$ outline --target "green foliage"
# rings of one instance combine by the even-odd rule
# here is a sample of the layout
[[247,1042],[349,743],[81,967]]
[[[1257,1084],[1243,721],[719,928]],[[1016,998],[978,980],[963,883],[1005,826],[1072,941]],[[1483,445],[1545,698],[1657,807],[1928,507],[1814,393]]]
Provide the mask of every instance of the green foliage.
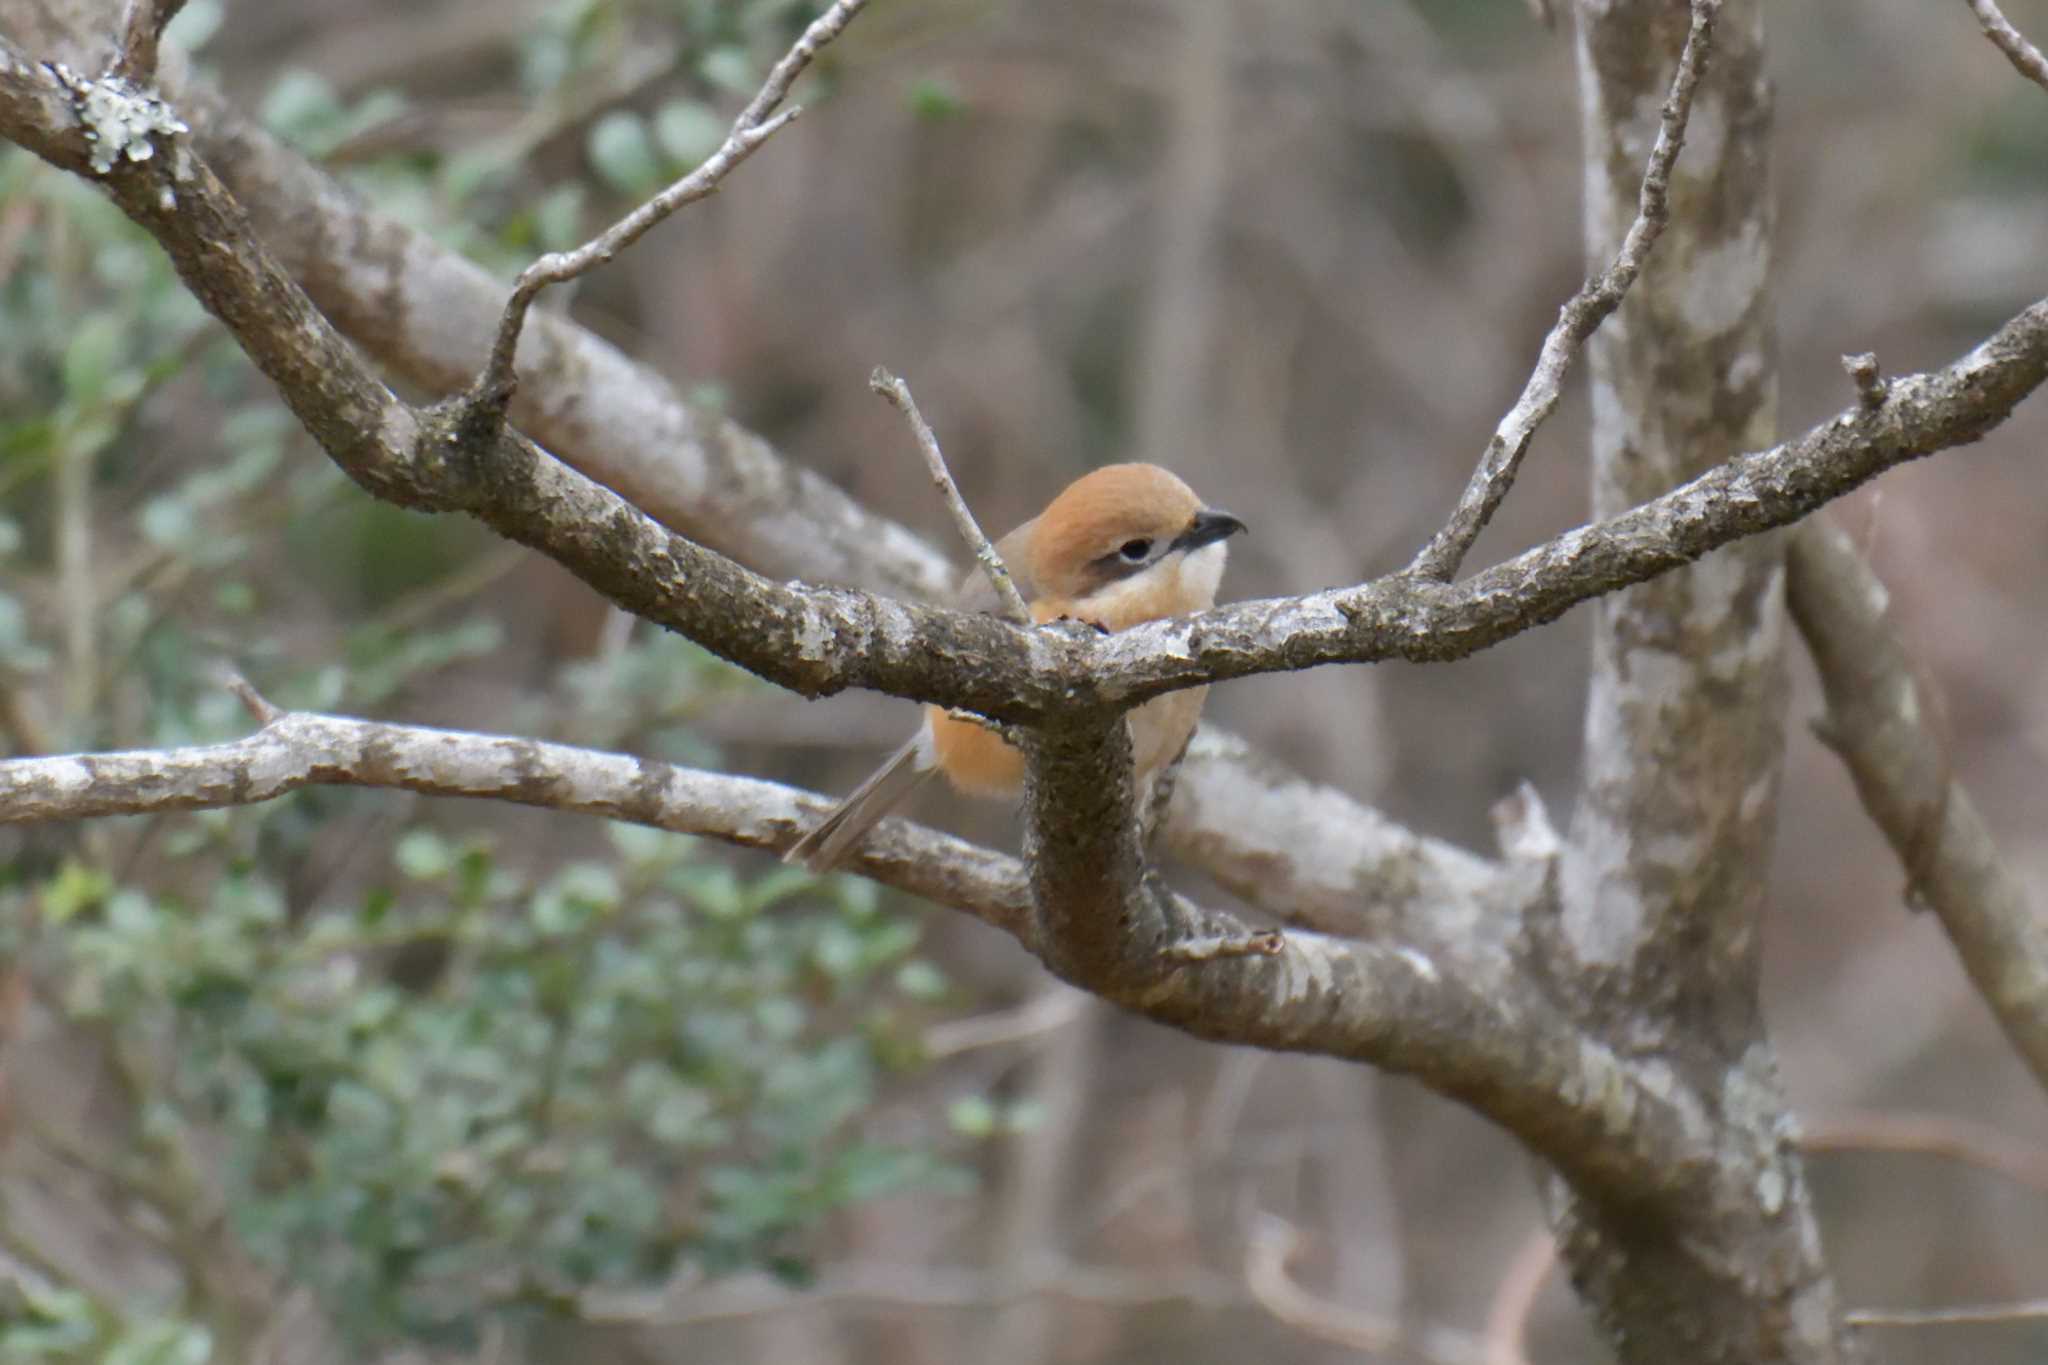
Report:
[[29,1362],[56,1365],[204,1365],[215,1357],[212,1333],[199,1324],[174,1316],[146,1314],[127,1319],[75,1288],[57,1288],[37,1277],[21,1276],[0,1283],[0,1363]]
[[907,1055],[900,1002],[933,985],[910,968],[918,929],[845,884],[784,870],[750,881],[695,855],[691,840],[615,826],[608,859],[571,861],[538,876],[504,865],[481,838],[456,841],[417,827],[396,840],[393,876],[349,908],[289,914],[281,886],[253,867],[228,863],[197,902],[120,886],[68,865],[43,888],[44,910],[68,926],[60,941],[65,1007],[173,1058],[162,1099],[177,1125],[218,1131],[227,1146],[221,1168],[236,1229],[254,1252],[320,1288],[338,1319],[365,1336],[444,1334],[493,1306],[547,1304],[586,1287],[653,1284],[689,1266],[709,1271],[795,1263],[803,1231],[833,1209],[948,1174],[928,1152],[865,1140],[859,1126],[890,1056]]
[[[916,1024],[949,987],[917,950],[917,924],[881,909],[872,887],[778,870],[749,876],[676,835],[558,820],[541,844],[513,840],[496,808],[466,807],[463,834],[432,828],[394,793],[314,789],[262,806],[32,832],[0,828],[0,944],[122,1078],[103,1106],[126,1111],[108,1171],[141,1226],[165,1230],[171,1261],[218,1235],[317,1295],[332,1320],[361,1340],[465,1338],[488,1312],[557,1312],[586,1287],[653,1285],[678,1272],[762,1267],[800,1278],[807,1237],[834,1209],[919,1183],[958,1181],[931,1151],[877,1140],[863,1128],[888,1075],[918,1059]],[[490,586],[523,560],[469,524],[376,505],[337,474],[178,282],[165,259],[94,187],[0,151],[12,268],[0,273],[0,752],[184,745],[244,736],[252,723],[214,671],[228,660],[280,706],[373,715],[489,697],[472,724],[706,764],[719,759],[695,722],[747,679],[672,634],[642,629],[578,662],[535,666],[529,621]],[[478,146],[377,150],[405,105],[396,95],[344,96],[313,75],[287,71],[260,102],[272,128],[353,180],[380,207],[504,271],[586,236],[592,221],[708,156],[775,51],[818,7],[785,0],[571,0],[514,43],[535,112]],[[103,1302],[52,1272],[0,1282],[0,1359],[201,1365],[235,1339],[233,1315],[188,1260],[178,1295],[143,1303]],[[619,102],[612,77],[653,28],[678,40],[673,65],[645,101]],[[192,0],[168,41],[199,48],[224,14],[217,0]],[[89,573],[66,580],[65,545],[86,550]]]

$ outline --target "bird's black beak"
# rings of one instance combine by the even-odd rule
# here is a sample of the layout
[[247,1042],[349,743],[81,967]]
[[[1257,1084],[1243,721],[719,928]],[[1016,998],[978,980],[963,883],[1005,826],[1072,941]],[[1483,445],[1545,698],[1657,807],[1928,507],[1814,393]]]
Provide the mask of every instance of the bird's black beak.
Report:
[[1234,534],[1247,531],[1245,524],[1230,514],[1216,510],[1204,509],[1196,514],[1189,526],[1173,543],[1174,550],[1192,551],[1223,540]]

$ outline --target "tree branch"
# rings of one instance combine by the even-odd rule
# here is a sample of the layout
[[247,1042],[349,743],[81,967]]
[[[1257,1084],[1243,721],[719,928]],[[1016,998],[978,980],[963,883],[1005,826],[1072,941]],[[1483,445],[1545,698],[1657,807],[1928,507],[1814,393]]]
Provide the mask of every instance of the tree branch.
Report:
[[1450,581],[1507,494],[1537,430],[1557,405],[1566,373],[1588,337],[1620,306],[1668,222],[1670,173],[1682,149],[1696,93],[1710,53],[1722,0],[1702,0],[1692,6],[1692,20],[1669,92],[1662,107],[1659,132],[1640,184],[1638,213],[1610,266],[1588,282],[1561,308],[1559,318],[1543,342],[1538,359],[1520,397],[1499,424],[1448,522],[1414,558],[1406,572],[1440,581]]
[[1986,35],[2022,76],[2048,90],[2048,58],[2007,20],[1995,0],[1967,0]]
[[500,423],[517,381],[513,362],[529,307],[545,288],[578,277],[609,261],[683,206],[713,195],[726,177],[766,141],[800,114],[800,106],[774,114],[793,84],[823,48],[836,38],[865,6],[868,0],[837,0],[812,22],[773,68],[755,96],[739,114],[722,144],[699,166],[639,206],[602,233],[571,252],[545,254],[523,270],[505,306],[489,356],[472,389],[472,402]]
[[[103,177],[118,204],[164,246],[188,288],[222,320],[330,456],[371,493],[404,506],[469,512],[508,537],[545,552],[625,609],[685,634],[740,666],[810,697],[857,686],[1024,724],[1076,712],[1116,710],[1185,686],[1331,663],[1459,658],[1554,619],[1581,601],[1656,576],[1738,538],[1790,523],[1898,463],[1977,438],[2048,375],[2048,303],[2034,305],[1945,370],[1894,380],[1892,400],[1874,412],[1857,407],[1777,448],[1729,461],[1691,483],[1608,521],[1575,531],[1451,587],[1396,575],[1348,589],[1224,607],[1103,637],[1020,629],[984,615],[912,606],[864,594],[776,583],[683,539],[509,432],[470,443],[453,408],[412,409],[383,386],[255,238],[232,198],[182,139],[167,158],[121,162]],[[83,173],[93,160],[68,87],[0,41],[0,132],[61,167]]]
[[1818,518],[1801,527],[1788,547],[1788,604],[1818,669],[1828,709],[1821,735],[1847,766],[1865,808],[1899,855],[1914,894],[1937,914],[1977,989],[2037,1079],[2048,1087],[2048,924],[2019,878],[2008,869],[1969,794],[1953,780],[1946,748],[1929,726],[1916,670],[1887,619],[1889,595],[1842,530]]
[[1300,1234],[1282,1219],[1269,1214],[1259,1216],[1248,1240],[1244,1260],[1245,1283],[1256,1301],[1272,1316],[1311,1336],[1374,1356],[1418,1361],[1425,1365],[1500,1365],[1484,1341],[1442,1327],[1414,1333],[1398,1321],[1319,1298],[1293,1279],[1289,1268]]
[[922,415],[905,380],[877,366],[870,379],[870,388],[897,409],[908,423],[934,485],[946,507],[959,536],[982,569],[1007,619],[1029,628],[1034,620],[1002,559],[977,522],[951,476],[935,434]]
[[1855,1309],[1844,1314],[1844,1321],[1851,1325],[1865,1327],[1910,1327],[1952,1325],[1978,1325],[2036,1321],[2048,1321],[2048,1298],[2014,1302],[1921,1309]]
[[[1460,976],[1458,964],[1396,944],[1260,931],[1144,887],[1145,914],[1164,921],[1129,926],[1153,946],[1203,937],[1271,940],[1273,952],[1177,966],[1158,954],[1140,979],[1125,971],[1112,999],[1202,1036],[1298,1051],[1332,1052],[1413,1073],[1499,1118],[1576,1174],[1621,1197],[1642,1197],[1677,1180],[1686,1135],[1704,1121],[1681,1097],[1647,1091],[1624,1062]],[[316,784],[388,788],[432,795],[489,798],[637,823],[773,852],[787,845],[828,803],[775,784],[548,742],[284,711],[243,739],[211,746],[0,761],[0,821],[39,822],[243,806]],[[1073,933],[1070,920],[1101,906],[1096,896],[1043,924],[1033,920],[1027,874],[1017,861],[897,820],[881,824],[849,870],[973,915],[1055,961],[1070,959],[1043,936]]]
[[[272,709],[260,729],[245,738],[217,745],[0,761],[0,823],[31,823],[255,805],[310,786],[355,786],[498,800],[624,821],[777,852],[830,805],[829,801],[776,784],[543,741]],[[847,867],[893,887],[963,911],[1009,934],[1024,936],[1028,890],[1017,860],[893,819],[882,824]]]
[[[681,534],[774,577],[848,583],[912,600],[945,599],[956,572],[944,554],[897,523],[876,515],[816,474],[785,461],[767,443],[724,418],[688,405],[664,378],[558,313],[530,316],[522,347],[541,356],[524,374],[511,416],[558,456]],[[370,211],[366,202],[241,114],[205,82],[183,79],[173,51],[161,78],[194,127],[193,140],[257,221],[260,235],[328,317],[387,366],[430,393],[460,389],[476,372],[477,341],[493,328],[503,290],[485,271],[414,228]],[[1460,925],[1501,926],[1493,906],[1464,899],[1489,865],[1441,842],[1418,838],[1339,792],[1299,781],[1245,746],[1204,728],[1188,771],[1193,792],[1261,794],[1255,803],[1205,800],[1201,821],[1174,820],[1169,835],[1182,855],[1215,860],[1229,887],[1263,909],[1301,925],[1354,933],[1382,904],[1447,917],[1445,939],[1456,941]],[[52,20],[57,9],[81,23],[80,4],[66,3],[28,10],[21,31],[60,51],[84,51],[93,45]],[[1359,813],[1373,821],[1374,838],[1353,845],[1343,827]],[[1307,879],[1295,885],[1270,874],[1282,863]]]
[[[1505,991],[1459,958],[1434,956],[1397,941],[1339,939],[1312,933],[1263,931],[1175,896],[1145,874],[1137,824],[1128,818],[1132,783],[1128,730],[1121,722],[1082,720],[1037,731],[1032,743],[1025,852],[1036,951],[1055,974],[1097,995],[1200,1037],[1272,1049],[1340,1056],[1424,1078],[1431,1087],[1482,1111],[1553,1163],[1591,1197],[1621,1205],[1671,1196],[1704,1175],[1683,1154],[1706,1121],[1693,1098],[1568,1027],[1538,994]],[[1234,944],[1184,960],[1172,950],[1182,944]]]
[[128,0],[122,26],[122,36],[111,74],[139,87],[148,85],[155,79],[159,44],[164,30],[183,8],[187,0]]
[[1345,936],[1399,940],[1433,951],[1455,951],[1472,960],[1501,951],[1500,968],[1506,972],[1504,946],[1516,919],[1504,902],[1501,866],[1440,840],[1424,838],[1335,789],[1313,783],[1258,755],[1244,741],[1203,730],[1197,734],[1181,767],[1165,832],[1175,851],[1202,868],[1233,895],[1290,925]]

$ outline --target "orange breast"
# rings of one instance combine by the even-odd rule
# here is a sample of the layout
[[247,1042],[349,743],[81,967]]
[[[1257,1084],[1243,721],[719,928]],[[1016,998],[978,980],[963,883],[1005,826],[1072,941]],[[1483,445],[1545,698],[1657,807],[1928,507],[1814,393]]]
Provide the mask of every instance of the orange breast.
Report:
[[[1012,798],[1021,791],[1025,770],[1024,756],[990,730],[972,721],[952,719],[941,707],[925,707],[937,764],[955,788],[973,796]],[[1209,600],[1188,599],[1178,576],[1168,581],[1104,592],[1081,601],[1040,598],[1030,604],[1035,622],[1043,623],[1064,617],[1090,622],[1112,631],[1209,605]],[[1207,688],[1193,688],[1159,697],[1134,709],[1129,715],[1136,775],[1143,779],[1175,758],[1196,726]]]

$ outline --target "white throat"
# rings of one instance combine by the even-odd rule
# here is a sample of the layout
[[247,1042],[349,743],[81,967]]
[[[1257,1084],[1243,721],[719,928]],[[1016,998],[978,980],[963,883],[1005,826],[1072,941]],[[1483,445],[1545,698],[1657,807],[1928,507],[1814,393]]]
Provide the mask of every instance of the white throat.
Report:
[[1083,602],[1090,612],[1111,619],[1123,616],[1132,601],[1158,602],[1162,597],[1180,604],[1176,612],[1198,611],[1213,605],[1226,564],[1227,548],[1220,540],[1190,552],[1173,551],[1148,568],[1086,597]]

